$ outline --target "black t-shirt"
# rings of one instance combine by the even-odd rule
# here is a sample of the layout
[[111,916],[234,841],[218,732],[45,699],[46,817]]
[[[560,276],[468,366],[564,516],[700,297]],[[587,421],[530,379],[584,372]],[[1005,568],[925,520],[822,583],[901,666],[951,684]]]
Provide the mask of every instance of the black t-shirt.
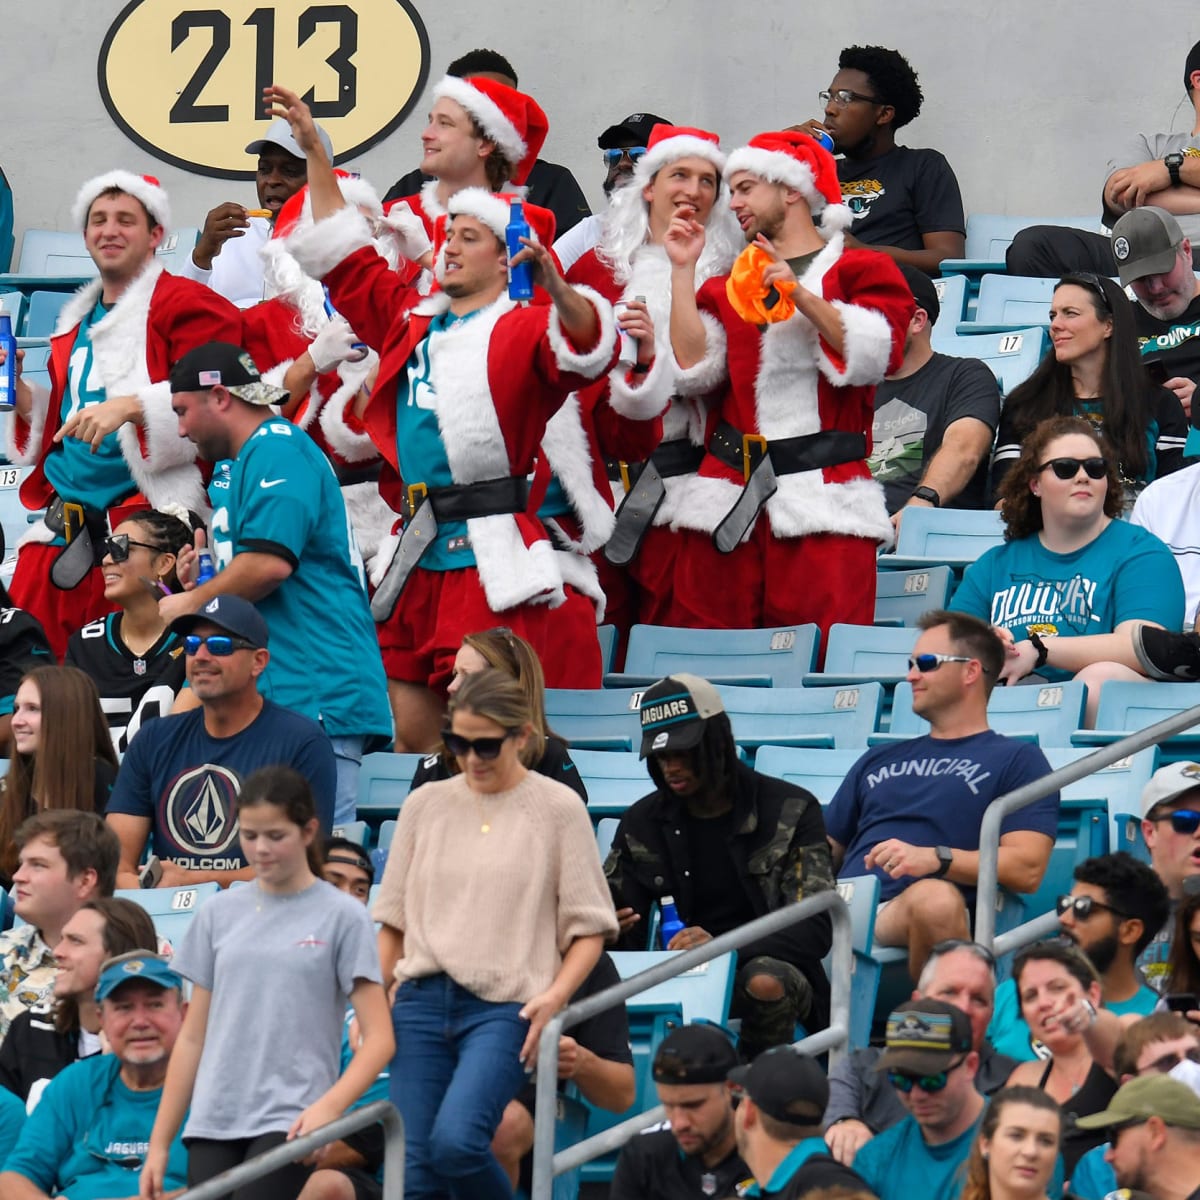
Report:
[[690,867],[692,874],[694,911],[681,915],[687,925],[698,925],[714,937],[752,921],[756,915],[743,887],[729,849],[734,830],[734,813],[730,811],[718,817],[703,819],[690,815],[683,825],[688,844]]
[[14,607],[0,608],[0,714],[12,713],[15,694],[21,679],[28,671],[39,665],[53,665],[55,660],[44,631],[39,621],[24,610]]
[[[905,505],[943,441],[946,428],[956,420],[974,417],[995,431],[1000,417],[1000,393],[997,381],[986,365],[978,360],[934,353],[931,360],[907,378],[882,381],[875,389],[872,451],[867,464],[876,480],[883,485],[889,514]],[[977,509],[987,507],[988,454],[984,454],[974,475],[956,498],[942,497],[944,507]]]
[[[532,768],[536,772],[567,786],[576,792],[586,804],[588,799],[586,788],[578,770],[570,757],[567,744],[559,738],[551,736],[546,738],[543,756]],[[443,755],[435,753],[425,757],[419,762],[410,787],[415,789],[425,783],[449,778],[451,774]]]
[[849,233],[867,245],[885,245],[910,250],[923,250],[923,234],[947,231],[965,234],[965,216],[959,187],[955,176],[944,156],[935,150],[898,146],[882,156],[867,160],[842,158],[837,161],[837,171],[844,201],[855,215]]
[[682,1154],[672,1133],[668,1130],[656,1131],[632,1137],[621,1150],[609,1191],[609,1200],[697,1200],[702,1197],[728,1198],[752,1181],[752,1174],[735,1151],[714,1167],[706,1167],[698,1157]]
[[[1134,303],[1135,324],[1139,346],[1144,362],[1162,362],[1168,377],[1181,376],[1200,382],[1200,296],[1196,296],[1180,316],[1168,321],[1159,320],[1144,309],[1140,303]],[[1192,424],[1200,429],[1200,404],[1193,407]]]

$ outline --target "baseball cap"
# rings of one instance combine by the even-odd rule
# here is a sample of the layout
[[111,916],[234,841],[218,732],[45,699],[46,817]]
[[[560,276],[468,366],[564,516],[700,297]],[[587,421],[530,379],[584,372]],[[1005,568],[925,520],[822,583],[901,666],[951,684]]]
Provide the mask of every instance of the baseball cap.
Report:
[[[267,144],[278,146],[296,158],[306,159],[305,153],[296,141],[287,118],[281,118],[274,120],[262,137],[248,144],[246,148],[246,154],[259,155]],[[316,128],[317,135],[322,144],[331,163],[333,159],[332,141],[326,131],[318,124]]]
[[876,1070],[900,1070],[923,1074],[932,1074],[948,1068],[956,1059],[973,1050],[970,1021],[964,1012],[952,1004],[932,999],[918,999],[903,1003],[890,1014],[886,1026],[886,1047],[877,1064]]
[[1188,792],[1200,788],[1200,763],[1189,761],[1178,761],[1159,768],[1144,787],[1141,797],[1141,809],[1143,818],[1148,817],[1151,811],[1159,805],[1175,801]]
[[823,1117],[829,1100],[828,1080],[824,1072],[812,1057],[789,1046],[777,1046],[760,1053],[752,1063],[735,1068],[726,1076],[730,1082],[742,1088],[759,1109],[778,1120],[795,1124],[819,1124]]
[[281,403],[289,397],[288,391],[266,383],[252,357],[246,350],[231,343],[215,341],[193,348],[172,366],[169,377],[171,394],[201,391],[220,385],[245,402],[261,406]]
[[1112,228],[1111,245],[1121,284],[1125,286],[1147,275],[1165,273],[1173,269],[1184,234],[1175,217],[1165,210],[1154,206],[1143,206],[1132,210],[1122,216]]
[[182,977],[171,969],[165,956],[146,951],[136,950],[106,960],[102,967],[96,986],[95,999],[98,1003],[109,997],[121,985],[134,980],[140,980],[154,984],[164,989],[182,989]]
[[1104,1111],[1076,1118],[1076,1126],[1085,1129],[1099,1129],[1158,1116],[1168,1125],[1200,1131],[1200,1099],[1192,1089],[1180,1081],[1165,1075],[1148,1075],[1134,1078],[1122,1086],[1114,1095]]
[[199,611],[182,615],[171,622],[170,629],[177,634],[186,635],[192,632],[197,625],[205,623],[214,625],[234,636],[242,638],[251,643],[257,648],[265,648],[268,644],[268,628],[265,620],[251,603],[236,595],[218,595],[209,600]]
[[610,126],[598,137],[597,144],[600,149],[615,148],[619,142],[626,142],[632,137],[635,145],[646,146],[655,125],[670,125],[674,123],[652,113],[639,112],[631,114],[615,124]]
[[644,692],[640,705],[642,736],[640,757],[644,758],[650,753],[673,752],[694,748],[701,740],[707,719],[725,711],[719,693],[710,682],[692,674],[680,673],[658,681]]
[[666,1036],[660,1044],[652,1064],[652,1077],[655,1082],[670,1085],[686,1085],[725,1082],[730,1070],[738,1064],[738,1057],[729,1034],[719,1026],[708,1024],[692,1024],[675,1029]]
[[928,316],[930,326],[936,322],[940,313],[940,303],[934,283],[923,271],[905,264],[898,264],[900,271],[909,287],[917,306],[925,310]]

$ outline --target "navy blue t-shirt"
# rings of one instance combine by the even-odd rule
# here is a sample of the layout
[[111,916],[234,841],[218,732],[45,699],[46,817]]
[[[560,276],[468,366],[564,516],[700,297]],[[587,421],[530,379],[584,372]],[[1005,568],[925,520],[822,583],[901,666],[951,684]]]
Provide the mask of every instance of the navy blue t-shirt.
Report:
[[237,800],[244,778],[263,766],[291,766],[307,779],[312,789],[322,830],[327,835],[332,828],[336,770],[331,741],[316,722],[264,699],[263,709],[250,726],[230,738],[213,738],[205,729],[203,708],[160,718],[144,725],[130,743],[105,812],[150,818],[156,854],[190,870],[239,870],[247,865],[238,840]]
[[[873,846],[890,837],[924,847],[942,845],[965,850],[978,850],[981,818],[991,801],[1043,776],[1052,770],[1038,746],[1011,739],[990,730],[964,738],[942,739],[927,735],[899,744],[884,745],[867,751],[849,772],[824,815],[828,834],[847,849],[839,875],[844,879],[874,873],[880,880],[880,900],[892,899],[915,880],[909,878],[893,879],[879,869],[868,872],[863,859]],[[1028,830],[1055,838],[1060,797],[1057,792],[1009,815],[1001,825],[1001,834]],[[974,888],[961,888],[969,904],[974,904]]]

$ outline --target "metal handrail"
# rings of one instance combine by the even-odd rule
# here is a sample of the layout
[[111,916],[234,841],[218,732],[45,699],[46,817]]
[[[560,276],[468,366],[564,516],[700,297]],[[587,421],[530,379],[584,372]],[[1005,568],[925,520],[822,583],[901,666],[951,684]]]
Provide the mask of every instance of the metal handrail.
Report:
[[555,1155],[554,1148],[559,1041],[563,1030],[654,986],[770,934],[774,934],[823,911],[829,911],[832,925],[830,1022],[828,1028],[797,1043],[797,1048],[816,1054],[829,1048],[832,1067],[849,1038],[851,971],[853,955],[850,909],[835,890],[828,890],[766,915],[680,954],[567,1007],[550,1019],[540,1035],[537,1065],[532,1200],[551,1200],[554,1176],[617,1148],[636,1133],[663,1118],[661,1106],[636,1116]]
[[384,1175],[381,1200],[402,1200],[405,1150],[404,1127],[400,1114],[390,1101],[381,1100],[363,1106],[305,1135],[281,1144],[181,1193],[177,1200],[218,1200],[282,1167],[302,1159],[326,1144],[343,1139],[372,1124],[378,1123],[383,1126],[385,1138]]
[[[1155,745],[1173,735],[1200,723],[1200,705],[1196,705],[1124,737],[1119,740],[996,799],[987,807],[981,824],[974,941],[993,950],[998,944],[995,933],[995,909],[998,887],[998,854],[1001,824],[1008,815],[1110,764],[1141,750]],[[1003,934],[1005,947],[1010,950],[1029,941],[1034,921]]]

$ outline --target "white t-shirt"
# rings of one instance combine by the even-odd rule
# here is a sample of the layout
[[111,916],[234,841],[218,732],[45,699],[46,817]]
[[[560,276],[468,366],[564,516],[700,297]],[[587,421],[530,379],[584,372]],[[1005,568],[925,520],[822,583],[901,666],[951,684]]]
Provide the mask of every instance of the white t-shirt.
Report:
[[1186,592],[1185,628],[1191,629],[1200,605],[1200,463],[1172,473],[1152,482],[1140,495],[1129,518],[1131,524],[1142,526],[1168,545],[1178,564]]
[[250,217],[249,227],[241,237],[227,239],[214,259],[211,270],[204,270],[197,266],[192,256],[188,255],[181,275],[207,285],[240,308],[247,308],[264,300],[264,280],[263,265],[259,252],[270,238],[272,224],[268,218]]

